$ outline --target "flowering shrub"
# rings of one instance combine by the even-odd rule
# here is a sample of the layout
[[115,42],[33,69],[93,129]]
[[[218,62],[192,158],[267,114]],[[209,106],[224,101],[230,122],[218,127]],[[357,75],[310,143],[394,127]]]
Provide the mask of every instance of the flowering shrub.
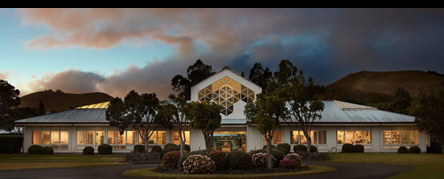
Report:
[[215,150],[217,151],[211,151],[209,154],[212,160],[215,162],[216,166],[217,169],[220,170],[224,169],[225,167],[227,157],[227,153],[219,150]]
[[[252,164],[254,167],[261,168],[266,168],[267,164],[267,154],[265,153],[257,153],[252,155]],[[275,161],[276,163],[276,158],[273,156],[272,155],[272,161],[274,166]]]
[[285,156],[283,160],[280,161],[280,166],[283,168],[289,169],[293,169],[301,167],[302,157],[299,155],[295,153],[290,153]]
[[183,166],[183,171],[188,174],[206,174],[213,173],[215,170],[216,172],[216,167],[215,163],[212,159],[207,156],[198,154],[199,155],[191,155],[184,161]]
[[251,164],[251,156],[245,152],[243,151],[232,151],[227,154],[227,158],[226,165],[229,169],[234,170],[245,170],[250,168]]
[[169,168],[174,168],[176,167],[180,157],[180,151],[173,151],[166,153],[162,158],[162,163],[164,167]]

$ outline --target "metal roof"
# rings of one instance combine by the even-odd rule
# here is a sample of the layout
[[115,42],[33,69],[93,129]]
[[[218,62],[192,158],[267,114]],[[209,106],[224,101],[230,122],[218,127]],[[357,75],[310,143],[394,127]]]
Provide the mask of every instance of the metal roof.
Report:
[[[416,119],[412,116],[411,116],[385,111],[379,110],[375,108],[352,104],[339,101],[322,101],[325,105],[324,111],[321,112],[323,118],[314,122],[319,123],[413,123]],[[93,108],[95,109],[87,108],[78,108],[73,110],[33,117],[16,121],[17,124],[61,124],[59,123],[68,124],[107,124],[110,122],[106,120],[105,112],[106,108]],[[222,119],[221,124],[245,124],[247,123],[246,119]]]

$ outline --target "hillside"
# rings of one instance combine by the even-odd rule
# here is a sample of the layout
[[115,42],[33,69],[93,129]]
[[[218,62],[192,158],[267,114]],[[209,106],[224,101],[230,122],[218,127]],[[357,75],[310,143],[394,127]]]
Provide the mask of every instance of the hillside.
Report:
[[361,72],[355,73],[348,75],[333,83],[325,87],[325,92],[323,95],[323,99],[339,99],[349,101],[351,102],[364,103],[385,102],[391,100],[398,88],[401,87],[405,89],[413,98],[419,95],[421,91],[425,93],[442,88],[444,84],[444,77],[436,73],[420,71],[402,71],[380,72],[375,72],[363,71]]
[[42,92],[37,92],[26,95],[21,98],[21,103],[20,107],[23,108],[30,107],[34,108],[38,108],[41,100],[45,107],[47,112],[54,111],[59,111],[71,109],[75,107],[102,102],[109,101],[114,98],[109,95],[104,93],[98,92],[90,93],[76,94],[64,93],[60,91],[55,92],[51,91],[40,91]]

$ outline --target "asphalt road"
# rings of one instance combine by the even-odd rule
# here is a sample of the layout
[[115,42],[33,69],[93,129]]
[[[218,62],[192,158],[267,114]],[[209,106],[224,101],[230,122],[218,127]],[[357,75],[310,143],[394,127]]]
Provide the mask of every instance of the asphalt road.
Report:
[[[85,167],[69,168],[37,169],[6,171],[0,172],[0,179],[21,178],[50,179],[54,178],[61,179],[59,178],[68,179],[110,179],[131,178],[121,175],[124,171],[136,169],[157,167],[157,164],[141,164],[139,165],[104,166],[100,167]],[[339,178],[343,179],[352,178],[368,179],[385,178],[413,169],[411,167],[397,166],[392,165],[372,164],[344,163],[303,163],[305,164],[324,165],[336,168],[339,171],[322,174],[317,174],[293,177],[275,177],[281,179],[299,178],[308,179],[324,179]]]

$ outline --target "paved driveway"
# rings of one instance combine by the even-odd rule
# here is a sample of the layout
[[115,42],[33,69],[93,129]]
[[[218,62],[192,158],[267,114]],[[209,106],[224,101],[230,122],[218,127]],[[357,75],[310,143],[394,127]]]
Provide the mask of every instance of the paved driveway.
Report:
[[[139,165],[128,165],[114,166],[92,167],[64,168],[54,169],[31,169],[27,170],[5,171],[0,172],[0,179],[19,178],[35,178],[50,179],[52,178],[57,179],[61,178],[66,179],[85,179],[89,178],[100,179],[109,179],[113,178],[117,179],[124,178],[130,178],[120,175],[125,171],[134,169],[149,168],[156,167],[158,164],[143,164]],[[292,178],[316,179],[329,178],[355,178],[366,179],[385,178],[413,169],[410,167],[376,164],[359,164],[355,163],[351,164],[347,163],[304,163],[307,164],[322,165],[331,166],[338,169],[338,171],[324,174],[320,174],[292,177],[276,177],[280,179],[285,178],[289,179]]]

